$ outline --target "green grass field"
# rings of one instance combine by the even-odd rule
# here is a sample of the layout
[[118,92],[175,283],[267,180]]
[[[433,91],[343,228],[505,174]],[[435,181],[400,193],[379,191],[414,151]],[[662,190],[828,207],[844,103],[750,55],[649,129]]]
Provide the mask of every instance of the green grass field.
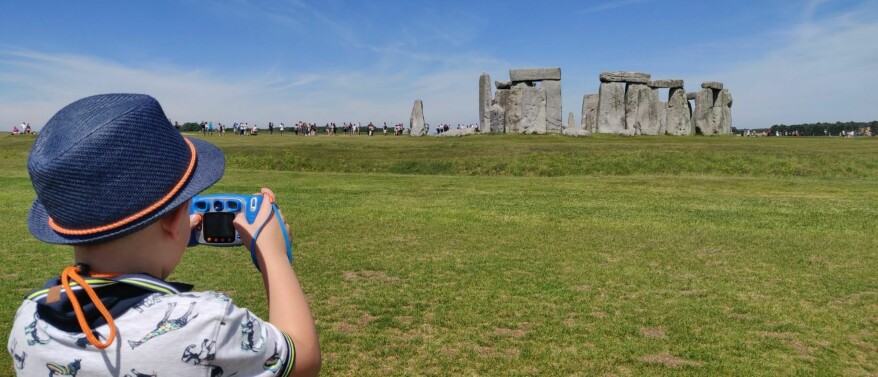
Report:
[[[208,137],[228,154],[226,175],[211,191],[251,193],[263,185],[274,189],[296,236],[295,265],[316,317],[324,355],[324,376],[442,375],[551,376],[733,375],[744,376],[813,375],[878,376],[878,139],[687,137],[646,137],[476,136],[454,139],[366,136],[349,137],[237,136]],[[2,136],[0,140],[0,261],[3,267],[0,297],[0,333],[7,334],[22,295],[72,263],[69,248],[41,244],[28,235],[25,218],[34,196],[27,174],[26,157],[33,138]],[[200,247],[190,250],[170,280],[196,283],[196,289],[227,291],[239,305],[267,314],[260,279],[244,250]],[[0,357],[0,375],[13,374],[9,354]]]

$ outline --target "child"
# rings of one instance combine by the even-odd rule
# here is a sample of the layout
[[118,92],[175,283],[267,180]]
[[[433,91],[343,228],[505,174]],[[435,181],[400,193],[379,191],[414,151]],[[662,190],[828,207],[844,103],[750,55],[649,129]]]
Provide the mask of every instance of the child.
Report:
[[257,376],[317,375],[320,368],[320,350],[314,322],[298,280],[288,261],[280,222],[271,212],[274,193],[262,188],[263,205],[252,225],[242,214],[235,219],[235,227],[248,247],[256,233],[255,252],[269,302],[269,320],[265,322],[246,309],[235,306],[227,295],[215,292],[195,292],[190,285],[165,281],[179,262],[189,240],[191,229],[199,224],[201,216],[187,214],[191,198],[220,179],[224,169],[223,152],[205,141],[183,138],[168,121],[156,99],[145,95],[111,94],[85,98],[68,105],[48,121],[33,146],[27,164],[37,197],[28,216],[29,231],[43,242],[73,246],[75,264],[26,297],[16,314],[8,344],[18,376],[120,376]]

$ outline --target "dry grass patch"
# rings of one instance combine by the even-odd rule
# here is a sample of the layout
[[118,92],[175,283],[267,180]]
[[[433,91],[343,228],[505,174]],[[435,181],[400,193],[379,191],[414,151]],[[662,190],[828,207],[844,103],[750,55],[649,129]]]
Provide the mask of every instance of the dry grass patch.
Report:
[[684,359],[673,355],[668,352],[664,352],[657,354],[642,356],[641,361],[652,364],[659,364],[670,368],[674,368],[688,366],[701,366],[703,363],[696,361]]
[[662,339],[665,338],[666,328],[664,327],[657,327],[653,328],[649,327],[641,327],[640,331],[642,335],[648,338]]

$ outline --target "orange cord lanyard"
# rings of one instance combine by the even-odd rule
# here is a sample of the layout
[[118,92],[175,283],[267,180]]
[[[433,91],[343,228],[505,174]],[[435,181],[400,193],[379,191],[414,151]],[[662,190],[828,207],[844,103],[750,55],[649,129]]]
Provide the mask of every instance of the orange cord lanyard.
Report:
[[[79,324],[88,341],[94,346],[100,349],[104,349],[111,345],[116,335],[116,329],[114,321],[111,315],[98,296],[95,292],[80,274],[81,273],[87,276],[102,278],[114,278],[122,274],[94,273],[90,273],[86,265],[76,264],[78,265],[66,267],[61,274],[61,282],[67,296],[71,303]],[[110,329],[106,342],[102,342],[94,335],[87,322],[81,306],[70,286],[69,279],[73,279],[76,283],[80,285],[94,304],[97,309],[106,321]]]

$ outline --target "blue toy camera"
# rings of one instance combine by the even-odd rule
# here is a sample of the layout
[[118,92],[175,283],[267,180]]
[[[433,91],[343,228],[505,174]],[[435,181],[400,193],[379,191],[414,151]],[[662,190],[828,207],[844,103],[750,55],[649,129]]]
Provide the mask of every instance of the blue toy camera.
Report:
[[[233,246],[242,245],[241,237],[234,227],[233,222],[238,213],[243,213],[247,222],[252,225],[255,221],[264,199],[262,194],[252,195],[228,194],[210,194],[193,196],[189,210],[189,214],[201,214],[202,222],[191,231],[189,246],[194,246],[200,244],[212,246]],[[279,221],[286,242],[288,259],[292,262],[292,248],[285,224],[277,211],[276,205],[271,205],[272,214]],[[258,264],[254,253],[251,252],[251,259],[258,269]],[[258,234],[261,229],[261,224],[258,232],[254,235],[254,239],[258,238]]]

